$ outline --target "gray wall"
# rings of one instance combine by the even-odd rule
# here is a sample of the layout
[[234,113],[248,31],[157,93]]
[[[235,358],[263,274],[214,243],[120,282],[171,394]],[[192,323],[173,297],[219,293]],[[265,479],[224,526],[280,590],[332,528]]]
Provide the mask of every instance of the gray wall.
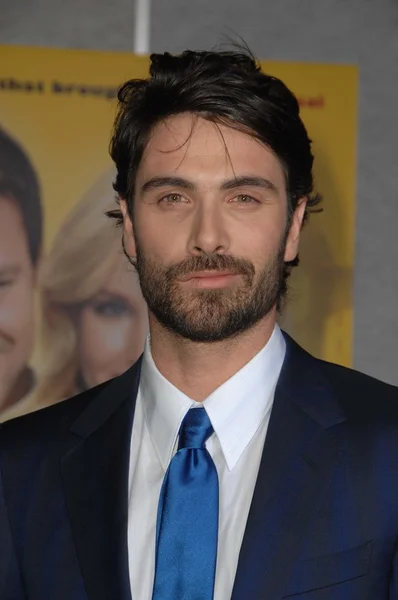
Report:
[[[257,56],[267,59],[359,64],[360,68],[360,106],[357,205],[356,257],[354,286],[355,310],[354,360],[356,368],[392,383],[398,384],[398,320],[395,316],[398,296],[398,245],[396,241],[398,218],[398,167],[397,162],[398,120],[396,116],[398,105],[398,0],[277,0],[272,3],[264,0],[153,0],[152,12],[151,51],[177,51],[187,48],[208,48],[229,35],[239,34],[246,40]],[[0,43],[132,51],[133,46],[134,0],[0,0]]]

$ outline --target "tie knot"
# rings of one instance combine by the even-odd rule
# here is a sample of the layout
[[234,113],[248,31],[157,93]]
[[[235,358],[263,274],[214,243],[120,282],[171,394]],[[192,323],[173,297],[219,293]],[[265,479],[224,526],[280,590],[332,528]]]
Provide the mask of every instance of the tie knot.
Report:
[[182,422],[180,432],[178,449],[185,448],[203,448],[206,441],[214,431],[206,411],[204,408],[193,408],[188,411]]

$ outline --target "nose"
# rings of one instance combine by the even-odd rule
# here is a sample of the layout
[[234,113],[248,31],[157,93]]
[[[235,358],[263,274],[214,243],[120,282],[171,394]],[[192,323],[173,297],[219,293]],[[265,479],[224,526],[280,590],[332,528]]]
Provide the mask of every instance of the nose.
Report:
[[224,254],[228,252],[230,245],[230,241],[225,222],[220,208],[208,206],[203,206],[199,208],[194,216],[191,226],[191,231],[189,241],[189,253],[193,255],[220,253]]

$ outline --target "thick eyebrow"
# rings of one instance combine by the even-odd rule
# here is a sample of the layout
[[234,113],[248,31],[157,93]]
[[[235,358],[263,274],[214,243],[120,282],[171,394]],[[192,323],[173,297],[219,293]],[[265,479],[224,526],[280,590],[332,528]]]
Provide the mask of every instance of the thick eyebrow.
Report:
[[271,191],[275,193],[279,193],[278,188],[269,180],[265,178],[258,176],[240,176],[233,179],[225,181],[221,186],[221,189],[228,190],[246,186],[251,187],[259,187]]
[[[230,190],[245,186],[252,187],[259,187],[273,192],[277,194],[279,193],[278,188],[268,179],[258,176],[241,176],[225,181],[221,184],[220,189],[225,190]],[[142,186],[141,192],[145,192],[151,189],[171,186],[193,191],[196,188],[195,184],[190,181],[179,177],[165,176],[163,177],[154,177],[145,182]]]
[[151,189],[164,187],[168,186],[177,187],[189,190],[193,190],[195,187],[193,183],[183,178],[167,176],[162,177],[154,177],[145,182],[142,186],[141,191],[145,192]]

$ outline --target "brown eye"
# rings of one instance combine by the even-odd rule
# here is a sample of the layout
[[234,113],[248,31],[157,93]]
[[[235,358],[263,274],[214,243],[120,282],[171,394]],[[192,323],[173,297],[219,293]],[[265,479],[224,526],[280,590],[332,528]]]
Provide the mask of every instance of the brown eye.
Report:
[[257,201],[256,199],[248,195],[244,194],[241,194],[236,197],[237,202],[243,204],[247,204],[256,203]]
[[167,194],[169,195],[163,197],[162,200],[164,202],[170,204],[177,204],[183,201],[183,197],[179,194],[178,194],[172,193],[174,194]]

